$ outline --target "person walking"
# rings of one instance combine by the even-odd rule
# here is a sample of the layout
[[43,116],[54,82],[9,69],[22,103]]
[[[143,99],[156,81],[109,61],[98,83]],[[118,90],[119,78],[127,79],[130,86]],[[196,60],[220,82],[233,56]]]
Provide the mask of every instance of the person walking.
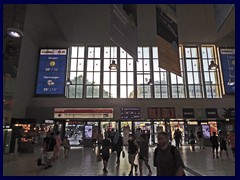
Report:
[[106,174],[108,172],[107,168],[109,157],[110,159],[110,153],[109,151],[111,147],[111,141],[108,137],[108,133],[105,133],[104,136],[104,138],[101,143],[101,148],[100,152],[102,157],[103,162],[103,166],[104,166],[103,170]]
[[62,141],[61,138],[60,133],[58,130],[55,137],[56,141],[56,144],[54,148],[54,153],[53,157],[54,155],[54,160],[56,160],[59,156],[61,148]]
[[195,151],[195,147],[196,137],[193,131],[194,130],[191,130],[190,137],[190,144],[192,148],[192,151]]
[[64,156],[65,158],[69,156],[68,155],[70,150],[70,142],[67,136],[65,136],[63,142],[64,152]]
[[54,137],[54,133],[52,133],[54,132],[50,133],[50,137],[48,134],[43,140],[43,151],[46,156],[45,157],[45,169],[49,169],[48,168],[52,167],[51,163],[53,159],[54,150],[55,144],[56,146],[56,141]]
[[[215,158],[219,158],[218,154],[218,150],[219,144],[218,137],[216,136],[216,132],[213,132],[213,134],[210,138],[210,141],[212,145],[212,148],[213,158],[217,157]],[[216,151],[216,155],[215,157],[215,153]]]
[[128,146],[128,156],[129,164],[131,165],[131,169],[129,175],[130,176],[134,175],[133,174],[133,167],[135,167],[135,175],[137,172],[138,165],[134,164],[134,161],[138,152],[137,142],[136,141],[133,135],[131,134],[129,135]]
[[227,149],[227,141],[222,131],[219,131],[218,138],[219,138],[220,148],[220,157],[222,157],[222,151],[224,150],[226,153],[227,158],[229,159],[229,157]]
[[235,160],[235,135],[234,131],[230,131],[230,133],[227,138],[228,146],[231,147],[232,153]]
[[117,153],[117,159],[116,164],[119,164],[120,162],[120,156],[123,149],[123,139],[119,131],[117,130],[115,135],[113,139],[113,146],[115,150]]
[[148,176],[151,176],[152,175],[152,171],[150,166],[149,163],[149,147],[148,138],[146,134],[141,134],[140,139],[139,143],[138,141],[139,155],[139,166],[140,176],[143,176],[142,167],[143,162],[145,162],[145,164],[149,171]]
[[180,130],[179,129],[178,127],[177,129],[174,133],[174,137],[177,149],[178,148],[181,148],[179,146],[182,138],[182,134]]
[[205,149],[204,142],[202,129],[201,131],[200,129],[197,133],[197,136],[200,150],[201,149]]
[[185,176],[184,170],[185,166],[184,164],[181,156],[178,149],[176,147],[169,144],[169,138],[167,133],[165,132],[159,132],[157,138],[158,136],[158,143],[157,147],[154,152],[154,165],[157,169],[157,176]]

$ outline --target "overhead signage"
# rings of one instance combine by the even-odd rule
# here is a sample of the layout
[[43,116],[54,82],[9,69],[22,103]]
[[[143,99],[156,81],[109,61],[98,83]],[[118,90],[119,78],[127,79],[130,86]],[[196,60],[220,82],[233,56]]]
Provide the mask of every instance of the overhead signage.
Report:
[[207,108],[206,111],[206,117],[209,118],[218,118],[217,108],[216,110],[216,108]]
[[121,119],[139,119],[141,118],[141,114],[140,109],[139,107],[122,107],[121,110]]
[[64,96],[65,92],[65,84],[66,74],[67,54],[67,49],[41,49],[40,52],[38,70],[37,82],[36,87],[35,95],[53,95]]
[[77,118],[88,118],[86,119],[93,118],[91,119],[98,118],[113,118],[113,108],[54,108],[54,118],[62,119],[62,118],[66,119]]
[[192,108],[183,108],[182,110],[182,114],[183,118],[194,118],[195,117],[194,113],[194,109]]

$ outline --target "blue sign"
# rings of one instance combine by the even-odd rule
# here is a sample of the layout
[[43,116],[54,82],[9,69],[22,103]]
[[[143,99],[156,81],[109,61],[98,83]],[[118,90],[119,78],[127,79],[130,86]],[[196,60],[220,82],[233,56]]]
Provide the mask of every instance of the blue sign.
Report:
[[39,62],[38,73],[36,91],[36,95],[64,95],[65,91],[66,68],[67,60],[67,49],[41,49],[40,52]]
[[235,49],[231,48],[232,49],[221,48],[220,51],[220,56],[222,69],[224,82],[225,92],[227,94],[231,94],[235,93]]

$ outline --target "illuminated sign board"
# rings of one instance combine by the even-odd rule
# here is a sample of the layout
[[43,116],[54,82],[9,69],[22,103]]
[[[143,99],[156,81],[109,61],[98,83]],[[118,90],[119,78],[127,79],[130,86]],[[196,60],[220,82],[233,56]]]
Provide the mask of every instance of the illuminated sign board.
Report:
[[54,108],[54,118],[62,118],[66,119],[75,118],[109,118],[113,118],[113,108]]
[[36,88],[35,95],[53,95],[64,96],[65,92],[65,84],[67,57],[67,49],[41,49],[40,52],[38,70],[38,74]]
[[122,107],[121,110],[121,119],[139,119],[141,118],[141,114],[140,109],[139,107]]

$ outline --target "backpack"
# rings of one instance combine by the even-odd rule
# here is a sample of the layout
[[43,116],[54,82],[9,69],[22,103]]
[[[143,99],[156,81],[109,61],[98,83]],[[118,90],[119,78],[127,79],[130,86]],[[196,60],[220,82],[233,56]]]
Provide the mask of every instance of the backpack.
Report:
[[[154,152],[154,166],[157,167],[157,157],[156,159],[158,150],[159,147],[157,147]],[[175,151],[176,147],[172,145],[170,146],[171,148],[171,154],[173,157],[175,163]],[[183,176],[186,176],[185,172],[184,171]]]
[[[157,167],[157,157],[156,159],[158,150],[159,147],[157,147],[154,152],[154,166]],[[176,147],[172,145],[170,145],[171,149],[171,154],[173,157],[175,162],[175,151]]]

